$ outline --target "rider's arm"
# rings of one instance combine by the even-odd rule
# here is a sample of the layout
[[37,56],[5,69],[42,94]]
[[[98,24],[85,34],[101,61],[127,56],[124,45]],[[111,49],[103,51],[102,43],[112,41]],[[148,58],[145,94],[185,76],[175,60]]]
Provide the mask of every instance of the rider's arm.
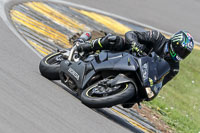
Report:
[[81,51],[90,51],[103,50],[107,50],[122,51],[126,49],[125,46],[124,40],[123,38],[119,36],[113,35],[109,33],[105,36],[101,38],[98,38],[89,42],[86,42],[86,44],[78,46],[78,50]]
[[98,38],[89,42],[86,43],[88,44],[78,46],[80,47],[79,50],[82,51],[89,51],[104,50],[109,50],[120,51],[125,50],[124,40],[123,38],[119,36],[113,35],[109,33],[110,34],[108,34],[105,36],[101,38]]
[[149,50],[153,48],[154,51],[159,49],[163,43],[166,39],[160,32],[153,30],[151,31],[140,32],[136,31],[130,31],[125,34],[125,44],[128,45],[129,45],[130,49],[134,43],[139,44],[144,44],[147,49]]
[[125,50],[124,47],[124,40],[123,38],[119,36],[113,35],[109,33],[110,34],[108,34],[105,36],[101,38],[98,38],[96,39],[91,42],[91,46],[93,50],[111,50],[118,51]]

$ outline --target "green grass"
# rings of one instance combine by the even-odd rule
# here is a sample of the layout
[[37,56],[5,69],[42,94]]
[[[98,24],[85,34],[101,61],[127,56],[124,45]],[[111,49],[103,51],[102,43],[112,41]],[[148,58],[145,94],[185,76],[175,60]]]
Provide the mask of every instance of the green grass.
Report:
[[176,130],[176,132],[185,133],[199,133],[200,131],[200,51],[197,50],[193,50],[192,54],[183,61],[181,62],[179,74],[173,79],[167,85],[163,87],[159,95],[152,101],[148,103],[147,104],[156,110],[162,115],[162,119],[170,126]]

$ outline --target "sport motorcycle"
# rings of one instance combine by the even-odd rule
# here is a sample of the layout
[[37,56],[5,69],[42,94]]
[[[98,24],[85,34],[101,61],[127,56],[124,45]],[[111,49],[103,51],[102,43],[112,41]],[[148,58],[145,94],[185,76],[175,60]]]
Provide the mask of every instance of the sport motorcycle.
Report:
[[[136,52],[124,51],[111,51],[105,50],[89,52],[78,52],[77,47],[84,44],[79,44],[79,41],[75,41],[73,47],[68,49],[58,50],[58,51],[48,55],[41,60],[39,67],[42,76],[43,76],[50,80],[59,80],[71,90],[76,93],[82,102],[86,105],[92,108],[97,108],[110,107],[121,103],[125,107],[130,107],[134,104],[139,103],[145,100],[148,101],[153,99],[158,93],[162,87],[162,83],[164,78],[168,73],[170,69],[169,64],[165,60],[161,58],[154,52],[140,54]],[[86,43],[90,38],[84,37],[89,33],[85,33],[79,37]]]

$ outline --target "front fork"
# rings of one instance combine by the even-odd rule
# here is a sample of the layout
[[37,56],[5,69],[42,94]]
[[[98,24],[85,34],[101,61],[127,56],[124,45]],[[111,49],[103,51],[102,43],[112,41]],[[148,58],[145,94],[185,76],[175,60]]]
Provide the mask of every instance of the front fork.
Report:
[[77,47],[78,46],[74,45],[71,50],[69,54],[68,60],[71,61],[72,61],[72,58],[74,53],[77,49]]

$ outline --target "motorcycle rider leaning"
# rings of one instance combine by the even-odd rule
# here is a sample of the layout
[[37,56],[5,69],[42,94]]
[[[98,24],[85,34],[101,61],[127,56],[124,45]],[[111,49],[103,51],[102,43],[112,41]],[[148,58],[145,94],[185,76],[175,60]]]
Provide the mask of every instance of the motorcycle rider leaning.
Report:
[[130,31],[126,33],[125,34],[125,39],[122,38],[122,37],[110,34],[110,33],[105,36],[101,38],[98,38],[89,42],[85,43],[84,45],[80,45],[77,47],[79,52],[80,51],[84,51],[86,52],[100,50],[104,50],[119,51],[130,50],[130,52],[145,53],[143,52],[148,53],[149,51],[153,51],[162,58],[163,58],[169,63],[170,67],[170,71],[165,77],[163,81],[163,85],[164,85],[169,81],[176,75],[178,74],[179,70],[179,62],[187,57],[192,51],[194,47],[194,42],[192,37],[188,32],[184,31],[180,31],[174,34],[170,39],[166,39],[160,32],[154,30],[152,31],[139,32],[137,31]]

